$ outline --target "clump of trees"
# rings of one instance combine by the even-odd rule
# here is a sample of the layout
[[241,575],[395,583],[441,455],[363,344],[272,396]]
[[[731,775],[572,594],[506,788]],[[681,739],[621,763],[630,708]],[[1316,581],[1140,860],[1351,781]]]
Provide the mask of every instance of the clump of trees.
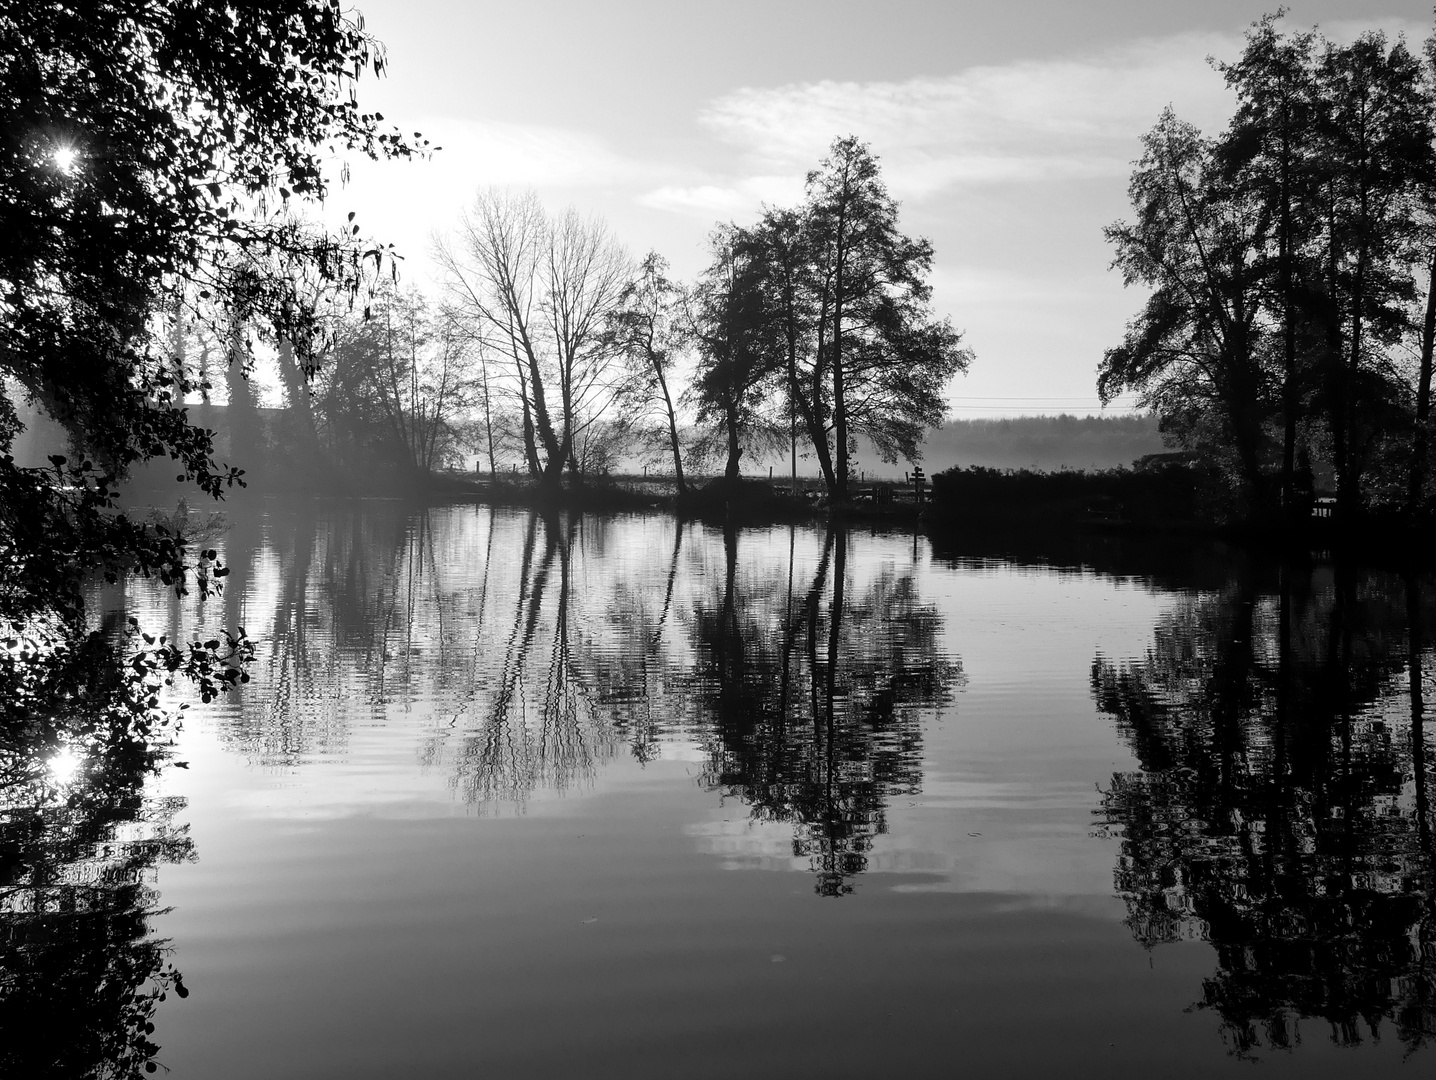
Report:
[[[285,207],[325,194],[324,162],[333,148],[385,156],[415,149],[359,107],[350,90],[362,71],[383,69],[383,50],[340,6],[325,2],[260,2],[237,9],[173,0],[141,6],[100,1],[79,7],[61,3],[10,4],[0,16],[0,51],[7,71],[0,93],[0,231],[7,237],[0,260],[0,369],[19,395],[38,402],[70,432],[76,449],[43,469],[22,468],[7,455],[20,423],[10,396],[0,397],[0,619],[20,622],[49,611],[79,619],[82,581],[96,569],[113,576],[135,567],[181,583],[193,569],[183,538],[143,527],[116,510],[116,485],[131,467],[150,459],[170,459],[176,472],[218,498],[237,480],[238,470],[216,463],[210,434],[191,420],[183,403],[202,386],[175,358],[161,318],[180,309],[257,325],[301,350],[300,364],[311,365],[321,326],[315,304],[289,284],[321,279],[334,291],[356,294],[383,252],[304,227]],[[275,271],[260,279],[248,269],[258,264]]]
[[[956,330],[930,310],[932,245],[903,235],[875,158],[864,144],[851,136],[834,142],[828,158],[808,176],[806,201],[796,209],[768,209],[754,225],[721,224],[709,238],[711,263],[690,286],[672,279],[666,259],[654,251],[635,262],[601,222],[569,210],[553,215],[533,195],[483,190],[452,240],[436,247],[448,288],[441,324],[428,338],[452,343],[441,351],[454,387],[428,395],[443,411],[444,445],[476,448],[496,474],[500,457],[522,461],[528,475],[550,488],[568,477],[604,471],[627,453],[670,464],[680,494],[686,493],[690,468],[721,461],[726,481],[738,480],[744,455],[785,445],[817,457],[831,497],[847,498],[858,437],[866,437],[885,461],[918,460],[923,433],[943,421],[946,383],[971,362]],[[333,432],[348,424],[355,434],[402,428],[402,416],[424,419],[395,394],[385,327],[396,308],[378,307],[380,328],[350,327],[331,356],[332,371],[319,375],[318,414]],[[414,464],[428,468],[438,459],[413,457]]]
[[473,358],[477,347],[453,308],[433,305],[415,290],[385,287],[372,299],[367,319],[345,319],[310,381],[286,380],[286,396],[291,413],[310,416],[316,442],[324,459],[368,472],[429,473],[456,460],[472,438],[466,419],[482,402],[483,380]]
[[1236,95],[1237,109],[1224,132],[1209,138],[1167,110],[1146,137],[1128,189],[1135,217],[1105,230],[1126,281],[1151,290],[1121,345],[1106,351],[1097,384],[1105,401],[1129,389],[1161,413],[1165,432],[1226,470],[1236,513],[1255,519],[1307,516],[1314,489],[1334,485],[1340,515],[1349,521],[1374,513],[1429,517],[1434,507],[1431,474],[1431,379],[1436,307],[1436,38],[1420,54],[1376,31],[1341,45],[1312,32],[1285,32],[1274,14],[1253,25],[1240,59],[1215,65]]
[[710,239],[713,260],[693,290],[689,319],[699,360],[695,391],[700,417],[726,440],[726,476],[736,477],[744,448],[802,435],[806,450],[815,455],[831,497],[847,498],[857,435],[867,436],[885,461],[918,460],[924,431],[941,423],[945,410],[944,391],[951,378],[968,367],[972,357],[949,322],[935,317],[930,309],[932,248],[926,240],[908,238],[898,230],[897,206],[882,181],[877,159],[867,146],[852,136],[835,140],[826,159],[807,177],[805,201],[796,209],[768,209],[753,227],[721,226]]

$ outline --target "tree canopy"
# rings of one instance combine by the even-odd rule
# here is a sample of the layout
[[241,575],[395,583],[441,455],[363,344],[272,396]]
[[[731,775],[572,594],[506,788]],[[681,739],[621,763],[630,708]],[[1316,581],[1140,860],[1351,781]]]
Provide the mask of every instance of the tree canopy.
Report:
[[[337,2],[275,0],[239,5],[165,0],[145,5],[116,2],[6,4],[0,25],[0,226],[7,238],[0,260],[0,369],[15,392],[35,400],[69,429],[81,460],[56,460],[52,470],[25,469],[0,457],[0,554],[7,584],[0,597],[0,616],[14,619],[54,605],[72,612],[80,575],[97,567],[112,575],[130,564],[180,582],[187,569],[179,538],[142,528],[114,510],[114,485],[137,461],[166,457],[210,495],[220,495],[238,473],[215,462],[207,432],[188,421],[182,395],[197,388],[179,371],[155,319],[179,307],[240,308],[307,351],[319,326],[314,308],[293,290],[258,291],[243,265],[259,261],[311,271],[341,289],[357,290],[366,261],[372,270],[384,253],[316,232],[287,211],[291,203],[327,194],[326,158],[334,151],[409,155],[415,145],[358,106],[353,85],[365,71],[383,72],[383,50]],[[0,453],[11,447],[19,419],[8,395],[0,406]]]
[[[851,136],[834,141],[828,157],[806,177],[806,201],[796,209],[768,209],[756,226],[724,230],[722,242],[728,253],[714,263],[699,290],[743,290],[728,301],[730,310],[745,312],[750,350],[721,355],[708,348],[705,380],[697,392],[714,416],[723,413],[721,397],[733,382],[751,382],[772,413],[780,401],[791,430],[801,423],[832,498],[847,498],[856,436],[865,435],[885,461],[918,460],[923,433],[943,420],[947,382],[970,364],[972,356],[948,320],[936,318],[930,309],[933,248],[926,240],[909,238],[898,230],[898,205],[887,192],[876,158],[865,144]],[[720,378],[725,363],[743,367],[729,379]]]
[[1216,65],[1237,97],[1237,109],[1224,131],[1209,138],[1167,111],[1146,138],[1128,190],[1136,217],[1106,230],[1125,280],[1151,290],[1121,345],[1106,352],[1097,383],[1104,400],[1129,389],[1161,412],[1168,434],[1229,470],[1236,511],[1244,516],[1303,515],[1315,488],[1334,487],[1343,518],[1376,512],[1428,515],[1434,507],[1428,481],[1430,386],[1436,245],[1431,208],[1436,202],[1436,46],[1428,42],[1425,58],[1376,31],[1341,45],[1312,32],[1285,33],[1274,14],[1253,25],[1240,59]]

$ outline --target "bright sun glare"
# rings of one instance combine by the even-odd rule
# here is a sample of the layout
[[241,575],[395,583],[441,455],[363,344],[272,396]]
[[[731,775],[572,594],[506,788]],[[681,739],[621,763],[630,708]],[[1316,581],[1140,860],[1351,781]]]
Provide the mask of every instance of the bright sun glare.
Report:
[[76,775],[81,764],[81,760],[71,747],[67,747],[49,759],[47,766],[49,772],[54,783],[62,785],[71,781]]
[[59,171],[68,175],[74,171],[78,156],[74,147],[62,145],[55,148],[52,155],[55,166]]

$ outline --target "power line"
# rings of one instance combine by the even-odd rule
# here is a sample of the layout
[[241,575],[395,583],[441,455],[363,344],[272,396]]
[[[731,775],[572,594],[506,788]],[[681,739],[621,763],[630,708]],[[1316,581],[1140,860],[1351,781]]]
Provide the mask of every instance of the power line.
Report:
[[1089,397],[1059,396],[973,395],[961,394],[956,396],[966,400],[985,401],[1053,401],[1087,402],[1095,399]]
[[1113,404],[1103,405],[1091,402],[1016,402],[1008,404],[957,404],[953,407],[961,407],[982,409],[1003,408],[1024,405],[1036,407],[1083,407],[1103,409],[1142,409],[1147,407],[1133,404]]

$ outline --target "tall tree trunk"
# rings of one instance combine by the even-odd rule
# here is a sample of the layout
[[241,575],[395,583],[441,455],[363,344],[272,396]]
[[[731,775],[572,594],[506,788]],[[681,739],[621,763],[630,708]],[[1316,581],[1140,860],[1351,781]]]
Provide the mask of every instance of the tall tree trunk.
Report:
[[541,467],[536,440],[536,434],[530,402],[528,376],[521,362],[519,366],[520,396],[523,444],[526,468],[530,476],[537,478],[541,473]]
[[662,364],[655,364],[654,369],[662,394],[667,417],[670,447],[674,463],[677,495],[682,496],[688,492],[683,471],[681,447],[676,420],[676,413],[662,368]]
[[836,461],[834,496],[838,501],[846,500],[848,493],[849,473],[847,407],[845,397],[842,325],[844,302],[844,262],[846,258],[844,235],[847,207],[845,202],[839,212],[837,227],[837,248],[835,266],[833,328],[833,399],[834,437]]
[[1324,322],[1326,353],[1324,366],[1329,370],[1326,382],[1328,426],[1332,440],[1333,464],[1338,483],[1338,513],[1345,515],[1341,492],[1347,483],[1350,456],[1347,399],[1350,393],[1347,375],[1347,366],[1342,346],[1342,325],[1344,320],[1338,271],[1339,259],[1333,192],[1328,210],[1328,283],[1325,301]]
[[1411,466],[1408,483],[1407,515],[1413,517],[1420,513],[1424,506],[1429,448],[1428,424],[1431,410],[1431,392],[1433,369],[1433,353],[1436,349],[1436,248],[1432,248],[1428,262],[1428,293],[1421,335],[1419,372],[1415,413],[1415,425]]
[[788,377],[791,397],[797,405],[817,458],[826,488],[831,496],[837,487],[822,409],[822,358],[826,335],[825,329],[827,321],[826,304],[820,314],[817,332],[817,346],[814,357],[811,400],[803,394],[797,366],[797,331],[790,303],[788,332]]
[[[546,483],[555,482],[565,463],[567,447],[562,448],[555,434],[546,402],[546,397],[536,354],[528,336],[527,326],[518,322],[517,327],[523,350],[523,358],[519,358],[521,367],[527,365],[525,374],[529,391],[526,409],[531,403],[532,411],[531,420],[533,431],[543,448],[546,458],[542,469],[533,469]],[[531,465],[537,462],[536,448]]]
[[240,328],[236,325],[231,330],[226,380],[228,395],[227,419],[230,437],[230,455],[232,462],[251,472],[259,465],[259,423],[252,385],[245,375],[243,342]]
[[496,479],[497,474],[495,450],[494,425],[492,414],[492,404],[487,373],[487,362],[481,352],[480,359],[481,383],[487,454],[489,462],[490,480]]
[[740,479],[740,461],[742,450],[739,434],[740,417],[737,403],[730,398],[726,405],[727,418],[726,422],[728,449],[728,454],[725,472],[725,482],[731,486]]
[[1291,173],[1290,116],[1287,108],[1282,117],[1282,156],[1279,269],[1283,312],[1283,371],[1282,394],[1283,435],[1282,466],[1282,512],[1289,522],[1296,520],[1298,513],[1295,478],[1297,421],[1299,408],[1296,369],[1296,316],[1294,298]]
[[284,385],[293,428],[300,452],[317,462],[320,450],[308,383],[296,361],[292,342],[285,340],[278,343],[277,362]]

